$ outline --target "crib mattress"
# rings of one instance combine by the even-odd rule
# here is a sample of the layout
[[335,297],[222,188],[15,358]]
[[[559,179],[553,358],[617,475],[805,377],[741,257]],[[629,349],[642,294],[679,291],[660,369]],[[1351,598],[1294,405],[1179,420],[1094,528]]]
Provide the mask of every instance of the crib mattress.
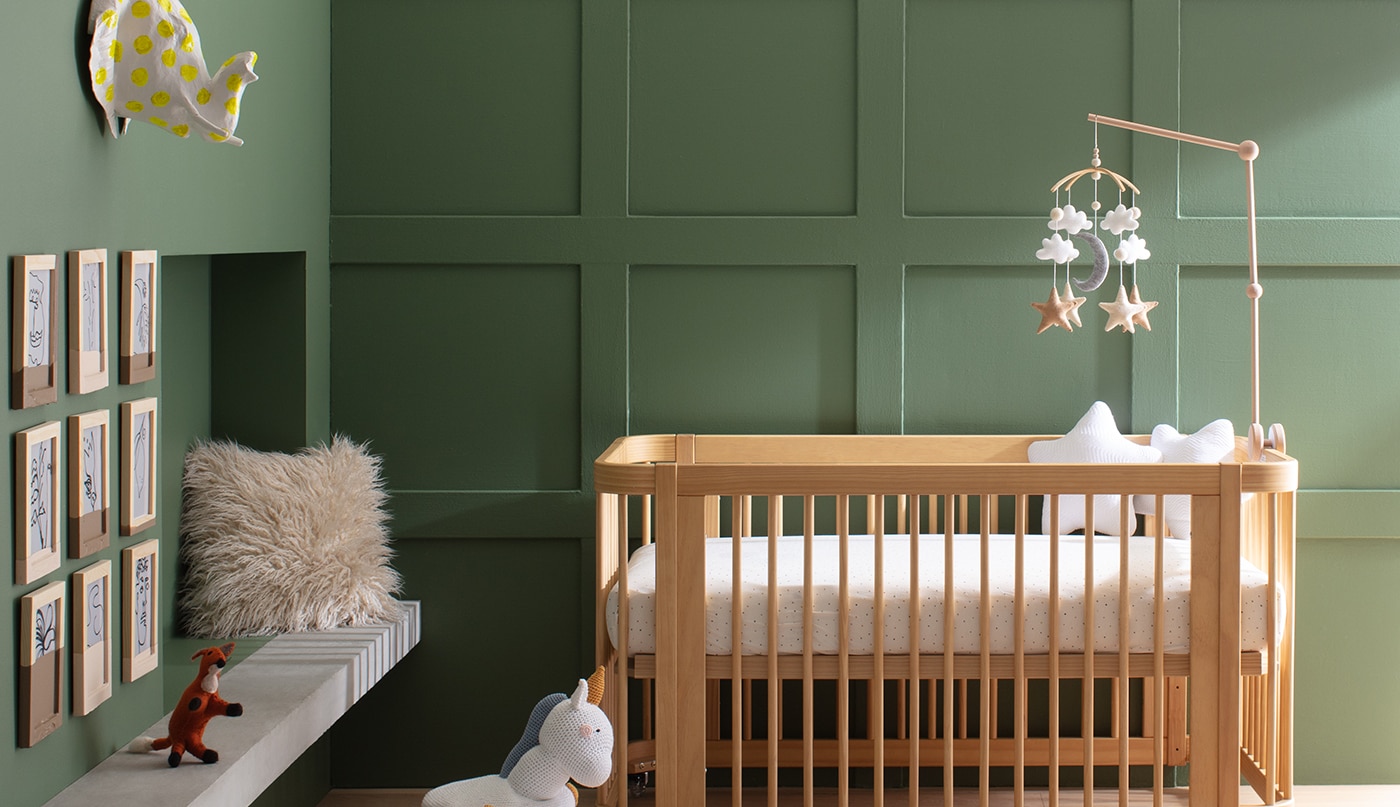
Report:
[[[768,653],[768,538],[741,538],[741,654],[759,655]],[[954,650],[960,654],[980,653],[981,535],[958,535],[954,537]],[[835,655],[840,649],[839,538],[819,535],[813,541],[813,653]],[[910,539],[902,535],[883,538],[884,653],[910,652]],[[776,641],[778,654],[801,654],[803,645],[804,537],[787,536],[777,539],[778,625]],[[874,653],[875,541],[871,536],[849,537],[849,651],[854,656]],[[1015,536],[995,535],[989,538],[990,648],[993,654],[1011,654],[1015,649]],[[706,653],[727,656],[732,648],[732,547],[729,537],[706,540]],[[1085,652],[1085,538],[1077,535],[1059,538],[1059,651]],[[1024,653],[1043,654],[1050,652],[1050,540],[1035,534],[1025,538],[1024,596],[1025,600]],[[1129,652],[1154,652],[1155,540],[1139,537],[1129,541],[1128,595]],[[1118,652],[1120,543],[1116,536],[1096,536],[1093,544],[1094,652]],[[1189,651],[1190,542],[1167,539],[1163,552],[1165,649],[1169,654]],[[943,653],[944,537],[921,536],[918,567],[920,612],[918,646],[922,653]],[[628,655],[655,653],[655,544],[634,551],[628,563],[629,618]],[[1266,574],[1244,560],[1241,564],[1241,650],[1255,651],[1267,648],[1268,579]],[[609,637],[617,644],[618,592],[615,585],[605,607]],[[1285,600],[1281,591],[1274,595],[1277,643],[1283,633]]]

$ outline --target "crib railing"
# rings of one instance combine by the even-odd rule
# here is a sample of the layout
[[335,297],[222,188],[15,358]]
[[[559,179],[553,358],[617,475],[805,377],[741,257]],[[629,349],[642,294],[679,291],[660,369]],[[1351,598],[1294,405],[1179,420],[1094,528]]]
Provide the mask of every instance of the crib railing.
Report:
[[[956,770],[975,768],[982,804],[987,804],[994,768],[1008,768],[1016,805],[1023,804],[1029,771],[1038,770],[1052,804],[1059,804],[1062,774],[1078,771],[1084,805],[1092,804],[1096,768],[1116,767],[1119,801],[1126,805],[1132,766],[1150,766],[1154,804],[1163,801],[1164,768],[1190,759],[1192,804],[1236,804],[1241,773],[1269,804],[1291,797],[1292,624],[1278,625],[1270,598],[1267,652],[1240,652],[1240,558],[1268,572],[1268,590],[1285,598],[1284,619],[1292,623],[1294,462],[1270,451],[1269,462],[1210,465],[1033,465],[1024,461],[1031,437],[663,437],[621,439],[598,461],[598,657],[612,660],[617,676],[640,680],[639,688],[610,687],[607,704],[617,735],[616,777],[601,791],[599,804],[628,804],[620,774],[655,769],[658,805],[694,804],[706,785],[706,768],[729,769],[732,804],[745,800],[745,769],[763,768],[766,804],[777,804],[780,785],[800,787],[803,803],[812,805],[819,778],[832,780],[838,804],[849,804],[854,771],[864,771],[874,804],[883,805],[887,776],[896,773],[911,805],[919,805],[922,771],[941,768],[942,804],[952,805]],[[1085,541],[1083,592],[1084,652],[1061,652],[1061,500],[1083,497],[1087,535],[1095,531],[1094,495],[1118,498],[1117,532],[1132,535],[1126,503],[1134,495],[1154,496],[1159,514],[1166,495],[1192,495],[1190,653],[1166,652],[1162,554],[1169,539],[1162,519],[1147,519],[1147,535],[1117,542],[1117,580],[1128,580],[1130,545],[1150,541],[1153,554],[1152,649],[1133,653],[1129,632],[1130,586],[1117,585],[1117,650],[1099,653],[1094,646],[1098,578],[1092,541]],[[653,654],[634,654],[629,648],[630,597],[618,596],[615,643],[605,632],[607,593],[629,591],[627,557],[656,539],[655,649]],[[1031,502],[1043,496],[1047,507],[1038,530],[1049,538],[1049,652],[1026,653],[1025,546],[1032,524]],[[705,655],[705,537],[730,536],[731,641],[728,654]],[[835,534],[839,545],[839,646],[833,655],[814,654],[814,541],[818,533]],[[1014,544],[1013,651],[993,653],[989,549],[1007,510]],[[766,653],[743,655],[743,560],[739,539],[756,535],[768,539],[766,599]],[[851,653],[849,555],[853,531],[871,535],[874,553],[872,653]],[[802,536],[801,652],[782,656],[779,648],[778,537]],[[908,648],[896,654],[885,649],[884,556],[891,535],[908,535]],[[954,536],[970,533],[979,537],[978,646],[974,653],[954,647],[960,603],[955,592]],[[920,580],[920,553],[923,536],[943,536],[943,580]],[[817,688],[835,696],[835,731],[817,737]],[[942,652],[928,652],[918,641],[925,618],[942,620]],[[1028,691],[1044,681],[1045,725],[1032,733]],[[921,614],[921,589],[942,586],[941,614]],[[1062,688],[1077,696],[1078,726],[1062,712]],[[634,694],[640,697],[639,737],[631,738]],[[786,708],[800,709],[800,729],[790,736]],[[1185,678],[1189,676],[1192,721],[1187,743]],[[801,529],[784,527],[790,506]],[[784,697],[788,680],[801,692]],[[1099,713],[1106,690],[1108,720]]]

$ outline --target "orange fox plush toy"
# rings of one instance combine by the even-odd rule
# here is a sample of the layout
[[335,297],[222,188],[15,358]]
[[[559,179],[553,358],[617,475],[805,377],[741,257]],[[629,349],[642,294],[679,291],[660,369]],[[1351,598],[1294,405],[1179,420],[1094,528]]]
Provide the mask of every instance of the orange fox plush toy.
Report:
[[173,768],[180,764],[183,752],[187,751],[205,763],[216,763],[219,758],[218,752],[203,745],[203,731],[212,717],[226,715],[234,718],[243,714],[243,706],[238,703],[229,703],[218,696],[219,676],[235,646],[232,642],[220,646],[205,648],[190,658],[200,660],[198,675],[184,691],[181,701],[173,711],[169,720],[167,737],[154,739],[146,737],[137,738],[128,747],[128,751],[140,753],[171,748],[168,763]]

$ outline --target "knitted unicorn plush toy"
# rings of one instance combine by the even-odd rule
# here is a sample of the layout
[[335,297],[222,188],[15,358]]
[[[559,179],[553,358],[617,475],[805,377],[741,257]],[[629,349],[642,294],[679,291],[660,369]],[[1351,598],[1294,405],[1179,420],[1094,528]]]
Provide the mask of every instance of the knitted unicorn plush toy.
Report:
[[587,681],[580,679],[572,697],[557,693],[545,697],[533,709],[523,736],[508,756],[499,775],[490,775],[454,782],[428,791],[422,802],[423,807],[576,807],[579,796],[570,779],[586,787],[598,787],[605,783],[611,773],[613,733],[609,720],[599,707],[603,692],[603,667],[599,668]]

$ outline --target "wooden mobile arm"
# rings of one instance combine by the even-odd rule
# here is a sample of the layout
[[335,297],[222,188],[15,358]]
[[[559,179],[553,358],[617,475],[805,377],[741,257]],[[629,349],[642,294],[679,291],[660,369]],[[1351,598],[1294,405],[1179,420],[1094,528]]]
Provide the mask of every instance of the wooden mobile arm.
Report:
[[1257,460],[1265,447],[1285,451],[1285,437],[1283,427],[1276,423],[1271,425],[1267,438],[1260,423],[1259,299],[1264,291],[1258,279],[1256,221],[1253,164],[1259,153],[1258,144],[1251,140],[1233,143],[1090,113],[1087,118],[1091,122],[1189,143],[1236,152],[1245,163],[1249,282],[1245,292],[1250,301],[1251,424],[1250,428],[1251,460]]

